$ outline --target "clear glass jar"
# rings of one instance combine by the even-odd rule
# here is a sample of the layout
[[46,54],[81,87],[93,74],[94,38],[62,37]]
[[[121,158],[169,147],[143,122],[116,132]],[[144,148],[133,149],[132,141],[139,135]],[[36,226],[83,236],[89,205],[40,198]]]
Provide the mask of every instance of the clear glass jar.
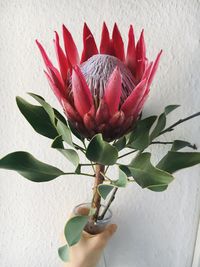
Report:
[[[109,209],[108,209],[103,219],[102,220],[98,220],[95,222],[89,220],[84,229],[85,231],[91,234],[97,234],[103,231],[107,225],[111,222],[112,216],[112,211]],[[74,208],[73,213],[75,215],[87,215],[88,213],[88,209],[90,209],[91,205],[91,203],[83,203],[78,205]],[[101,204],[99,215],[101,216],[102,213],[106,206]]]

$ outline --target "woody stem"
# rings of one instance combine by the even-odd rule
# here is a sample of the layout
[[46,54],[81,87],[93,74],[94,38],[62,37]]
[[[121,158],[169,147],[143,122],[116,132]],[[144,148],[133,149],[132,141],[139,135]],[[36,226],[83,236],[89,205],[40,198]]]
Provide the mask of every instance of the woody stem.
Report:
[[101,204],[101,197],[98,192],[98,185],[102,184],[104,180],[104,176],[101,174],[104,173],[105,167],[104,165],[96,164],[95,173],[95,180],[93,190],[92,208],[94,208],[96,209],[95,213],[92,217],[93,222],[94,221],[97,221],[98,215],[99,217],[99,212]]

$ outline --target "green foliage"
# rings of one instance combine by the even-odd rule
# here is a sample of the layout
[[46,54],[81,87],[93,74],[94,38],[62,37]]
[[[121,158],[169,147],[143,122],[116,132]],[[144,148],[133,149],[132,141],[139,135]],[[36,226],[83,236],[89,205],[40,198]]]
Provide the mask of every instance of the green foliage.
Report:
[[61,259],[65,262],[69,261],[69,249],[68,245],[65,245],[61,247],[58,249],[58,254]]
[[49,105],[51,104],[48,104],[41,96],[31,93],[27,93],[31,96],[39,103],[41,104],[41,105],[47,113],[48,114],[51,121],[54,126],[55,124],[55,116],[53,108]]
[[111,184],[100,184],[98,187],[98,192],[100,196],[104,199],[108,198],[107,197],[114,187],[126,187],[126,186],[128,182],[127,176],[126,176],[125,172],[123,172],[119,167],[119,176],[117,180],[114,180],[109,183]]
[[87,148],[86,153],[86,157],[91,161],[96,162],[100,164],[107,165],[112,165],[116,163],[118,156],[118,152],[116,148],[108,143],[109,142],[104,141],[101,134],[96,134],[91,140]]
[[[171,130],[171,127],[166,128],[166,123],[167,115],[178,107],[178,105],[168,105],[159,117],[153,116],[140,120],[136,124],[132,132],[123,136],[111,144],[103,140],[102,134],[96,134],[90,141],[86,150],[86,157],[92,162],[104,165],[113,165],[117,162],[118,156],[118,152],[126,148],[138,150],[139,152],[129,165],[119,165],[119,175],[117,180],[110,180],[108,184],[104,183],[99,185],[97,191],[104,200],[112,191],[115,192],[117,188],[125,187],[129,181],[127,177],[133,177],[134,181],[143,188],[147,188],[157,192],[166,190],[169,184],[174,178],[171,174],[181,169],[195,165],[200,163],[200,152],[177,152],[181,149],[185,147],[196,149],[196,146],[186,141],[178,140],[174,141],[170,151],[160,160],[156,167],[150,162],[151,154],[143,151],[150,145],[152,141],[164,132]],[[21,112],[36,132],[53,140],[52,147],[61,153],[74,165],[76,174],[81,174],[81,165],[78,154],[75,150],[81,149],[85,154],[85,149],[80,147],[73,142],[71,133],[84,143],[84,137],[54,108],[49,105],[41,96],[32,93],[28,93],[42,106],[33,105],[20,97],[15,98]],[[0,168],[2,168],[16,171],[23,176],[28,179],[35,182],[46,182],[62,175],[67,174],[55,167],[42,162],[38,160],[28,153],[23,151],[19,151],[7,155],[0,160]],[[59,248],[58,253],[63,261],[69,261],[69,247],[74,245],[80,240],[82,232],[90,217],[95,211],[91,208],[88,216],[82,215],[76,215],[69,219],[65,226],[64,232],[67,244]],[[175,126],[188,119],[194,117],[193,115],[172,125]],[[69,149],[65,148],[64,142],[72,148]]]
[[104,199],[108,198],[107,197],[114,187],[113,185],[109,184],[100,184],[98,187],[98,192],[100,196]]
[[71,137],[71,132],[68,126],[61,121],[62,120],[57,119],[56,127],[58,134],[62,136],[63,141],[64,141],[68,144],[73,147],[72,136]]
[[143,188],[148,188],[154,191],[161,191],[173,180],[173,176],[165,171],[164,171],[153,166],[150,161],[151,154],[149,153],[140,153],[128,166],[128,167],[135,181]]
[[156,138],[161,132],[165,128],[166,124],[166,116],[171,112],[180,106],[178,105],[170,105],[166,107],[165,108],[165,109],[163,113],[159,116],[157,123],[150,136],[151,141],[152,140]]
[[19,174],[28,179],[35,182],[46,182],[54,179],[59,176],[64,174],[64,172],[55,167],[42,162],[33,157],[32,155],[26,152],[22,151],[17,151],[19,152],[14,152],[4,157],[0,160],[0,168],[17,171]]
[[147,118],[146,118],[137,122],[136,127],[131,134],[127,146],[131,148],[139,150],[143,150],[147,147],[148,147],[151,141],[150,135],[149,133],[151,128],[157,117],[156,116],[152,116]]
[[80,240],[82,232],[84,228],[87,223],[89,217],[87,216],[79,215],[73,216],[75,217],[70,218],[66,224],[64,231],[65,237],[67,241],[69,246],[73,246],[74,245]]
[[170,173],[173,173],[181,169],[193,166],[200,163],[200,152],[183,152],[169,151],[161,160],[157,165],[157,167],[161,169]]
[[119,151],[125,148],[126,144],[126,138],[127,137],[123,136],[122,137],[118,139],[114,144],[113,142],[113,146],[117,148],[118,152]]
[[189,147],[193,149],[197,149],[195,145],[193,145],[190,143],[186,141],[178,140],[174,140],[171,150],[172,151],[177,151],[185,147]]
[[52,123],[47,113],[46,112],[42,107],[34,105],[31,104],[22,98],[20,97],[16,97],[16,101],[19,109],[23,115],[31,125],[37,133],[38,133],[46,137],[53,139],[58,135],[57,131],[55,127]]
[[83,142],[85,138],[76,130],[70,122],[69,120],[68,123],[68,124],[71,130],[71,131],[73,134],[75,136],[81,141]]
[[119,168],[119,176],[117,180],[116,181],[112,181],[112,185],[116,186],[117,187],[126,187],[126,186],[128,182],[127,176],[126,173]]
[[75,150],[71,149],[65,149],[63,145],[62,138],[62,136],[57,136],[54,140],[51,147],[56,149],[76,167],[74,168],[77,168],[79,164],[79,158],[78,154]]

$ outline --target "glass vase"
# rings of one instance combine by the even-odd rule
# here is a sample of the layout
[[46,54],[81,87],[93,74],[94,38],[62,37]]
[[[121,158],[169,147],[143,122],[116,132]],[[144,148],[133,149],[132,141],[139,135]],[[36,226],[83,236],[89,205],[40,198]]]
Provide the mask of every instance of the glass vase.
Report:
[[[112,216],[112,211],[109,209],[108,209],[103,219],[99,220],[98,220],[95,222],[88,220],[88,222],[85,227],[84,230],[89,233],[95,235],[93,234],[97,234],[103,231],[107,225],[111,222]],[[88,213],[88,209],[90,209],[91,205],[91,203],[83,203],[76,206],[73,211],[74,215],[87,215]],[[103,211],[106,207],[104,207],[106,206],[101,204],[99,213],[100,217]]]
[[[108,209],[103,219],[99,220],[98,220],[95,222],[94,222],[89,219],[84,229],[87,233],[94,235],[99,233],[103,231],[107,225],[111,222],[112,216],[112,211],[109,209]],[[73,213],[75,215],[88,215],[88,210],[90,209],[91,205],[91,203],[83,203],[78,205],[74,208]],[[102,256],[99,263],[97,267],[107,267],[106,262],[105,253],[103,252]],[[106,207],[104,207],[106,206],[101,204],[100,209],[99,215],[101,216],[102,213]]]

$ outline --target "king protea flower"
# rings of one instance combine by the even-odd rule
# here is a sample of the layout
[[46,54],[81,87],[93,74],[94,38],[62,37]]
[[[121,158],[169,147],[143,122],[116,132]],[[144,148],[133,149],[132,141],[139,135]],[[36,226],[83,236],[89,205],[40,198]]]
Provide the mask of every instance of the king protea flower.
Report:
[[102,133],[104,139],[110,141],[120,137],[127,133],[132,129],[140,114],[149,93],[151,84],[158,66],[159,60],[162,52],[161,50],[154,62],[149,62],[146,56],[146,48],[144,38],[144,31],[142,31],[139,40],[135,46],[134,27],[130,26],[128,37],[128,43],[126,55],[124,49],[124,44],[119,30],[117,24],[115,24],[112,33],[112,37],[110,37],[108,29],[105,23],[103,24],[100,47],[98,50],[94,37],[85,22],[83,30],[83,51],[80,59],[80,57],[71,34],[63,24],[64,52],[61,48],[57,32],[55,32],[55,38],[54,42],[56,54],[58,62],[59,71],[51,62],[41,44],[36,41],[40,50],[46,66],[45,74],[54,93],[60,102],[68,119],[71,123],[81,134],[87,138],[91,138],[98,133]]

